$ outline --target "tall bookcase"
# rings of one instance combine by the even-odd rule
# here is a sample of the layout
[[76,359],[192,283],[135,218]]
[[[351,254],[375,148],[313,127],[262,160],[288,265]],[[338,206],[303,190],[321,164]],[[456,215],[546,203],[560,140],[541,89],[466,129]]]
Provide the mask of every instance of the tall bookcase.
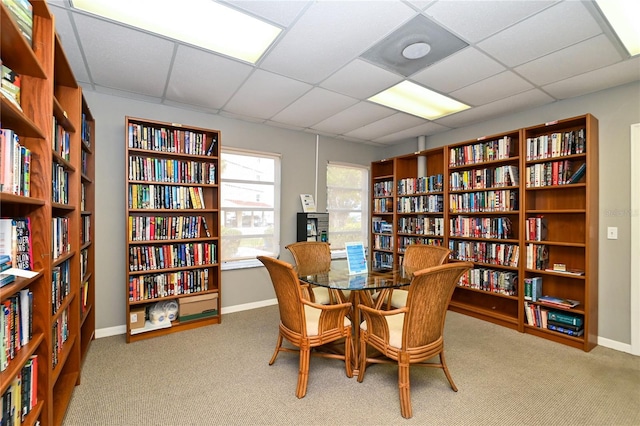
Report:
[[[220,243],[220,217],[219,160],[221,135],[219,131],[131,117],[125,117],[125,137],[127,154],[126,183],[126,252],[128,268],[126,274],[127,320],[127,342],[148,338],[206,325],[220,323],[221,268],[219,263]],[[186,308],[192,303],[198,306],[195,310]]]
[[[94,336],[93,303],[94,288],[87,292],[86,305],[91,308],[82,312],[81,267],[82,186],[84,181],[83,157],[92,163],[93,159],[82,154],[82,112],[88,109],[55,31],[53,17],[44,1],[32,1],[33,20],[31,43],[21,34],[19,25],[7,6],[0,3],[2,63],[21,76],[20,108],[0,94],[1,127],[15,132],[20,144],[30,151],[30,161],[20,163],[20,173],[30,174],[30,193],[0,192],[0,210],[3,218],[18,221],[29,219],[31,269],[36,275],[28,278],[17,277],[15,281],[1,288],[1,301],[6,311],[16,307],[11,303],[22,294],[32,301],[21,306],[30,306],[30,321],[24,323],[25,343],[15,346],[0,379],[0,393],[14,391],[15,379],[29,368],[35,371],[38,392],[34,396],[35,405],[27,410],[21,424],[60,425],[63,419],[74,388],[80,381],[82,361]],[[93,275],[93,236],[86,247],[92,252],[84,270],[86,278]],[[93,208],[93,188],[85,193],[85,204]],[[93,179],[92,165],[86,172],[87,183]],[[24,389],[31,385],[31,380],[24,380],[21,385]]]
[[520,240],[520,214],[519,201],[521,197],[519,183],[520,157],[520,131],[515,131],[485,137],[448,146],[448,247],[452,250],[451,259],[474,262],[474,267],[462,277],[460,284],[455,291],[450,304],[452,310],[516,329],[521,327],[520,305],[518,299],[518,287]]
[[[402,263],[403,248],[409,243],[441,244],[453,250],[449,261],[472,261],[475,267],[462,277],[449,306],[451,310],[587,351],[597,345],[598,257],[598,120],[590,114],[506,132],[372,163],[371,262],[376,267],[388,267]],[[550,311],[568,314],[584,324],[584,335],[573,336],[546,328],[540,315]],[[555,309],[525,294],[525,282],[534,278],[543,284],[541,294],[580,302],[570,310]],[[537,311],[539,318],[530,325],[525,306]],[[421,179],[437,183],[439,173],[444,175],[442,186],[419,184]],[[553,271],[553,264],[568,271]],[[545,229],[535,232],[536,225]]]

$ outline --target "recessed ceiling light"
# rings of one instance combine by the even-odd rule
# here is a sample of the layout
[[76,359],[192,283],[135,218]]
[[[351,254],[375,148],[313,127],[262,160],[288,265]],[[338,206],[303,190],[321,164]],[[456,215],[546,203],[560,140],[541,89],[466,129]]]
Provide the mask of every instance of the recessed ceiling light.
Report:
[[597,5],[630,55],[633,56],[640,54],[640,26],[638,23],[638,17],[640,17],[640,3],[636,0],[596,0]]
[[404,81],[392,87],[369,98],[368,100],[385,106],[427,119],[433,120],[470,108],[469,106],[423,87],[414,83],[408,81]]
[[402,54],[404,58],[411,59],[417,59],[425,57],[430,51],[432,47],[428,43],[424,42],[417,42],[410,44],[403,49]]
[[72,7],[158,34],[251,63],[255,63],[262,55],[280,33],[281,29],[211,0],[182,0],[178,2],[170,0],[130,0],[126,1],[102,0],[72,0]]

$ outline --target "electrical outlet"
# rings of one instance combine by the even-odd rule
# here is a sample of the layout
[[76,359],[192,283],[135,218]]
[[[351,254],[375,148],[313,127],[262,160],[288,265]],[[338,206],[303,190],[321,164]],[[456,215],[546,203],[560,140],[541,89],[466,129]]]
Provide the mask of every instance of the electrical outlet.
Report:
[[608,227],[607,230],[607,238],[613,240],[619,239],[618,238],[618,228],[616,227]]

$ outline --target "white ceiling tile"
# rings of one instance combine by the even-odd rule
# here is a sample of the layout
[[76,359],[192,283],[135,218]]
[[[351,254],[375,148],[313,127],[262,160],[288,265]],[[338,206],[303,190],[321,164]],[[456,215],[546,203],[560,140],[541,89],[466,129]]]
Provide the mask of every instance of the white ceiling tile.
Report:
[[334,74],[322,82],[320,86],[334,91],[358,98],[368,98],[386,89],[403,80],[403,77],[386,70],[361,59],[356,59],[340,69]]
[[[416,74],[410,79],[442,93],[449,93],[463,87],[504,71],[505,67],[473,47],[468,47],[452,55]],[[473,63],[473,67],[468,66]]]
[[337,134],[343,134],[372,122],[396,113],[392,110],[369,102],[360,102],[312,126],[312,129]]
[[[564,99],[590,93],[631,82],[640,80],[640,55],[627,61],[579,75],[562,81],[543,86],[544,90],[553,96],[558,99]],[[640,95],[638,98],[640,103]]]
[[84,82],[91,83],[90,78],[86,67],[82,55],[68,12],[64,9],[54,6],[49,9],[55,15],[56,30],[61,41],[62,45],[75,77],[78,82]]
[[352,131],[344,134],[347,137],[353,137],[368,140],[373,140],[412,127],[422,124],[426,121],[418,117],[403,113],[397,113],[393,115],[382,119]]
[[251,66],[197,49],[180,45],[177,52],[166,93],[167,99],[179,102],[188,102],[195,105],[218,109],[223,106],[240,86],[252,71]]
[[313,86],[272,73],[260,70],[256,70],[244,83],[224,107],[229,112],[246,115],[251,117],[267,119],[272,117],[301,96],[313,88]]
[[442,118],[437,120],[437,123],[450,127],[462,127],[474,123],[523,110],[533,108],[545,104],[553,102],[555,100],[540,90],[536,89],[522,93],[484,105]]
[[[543,85],[616,63],[623,59],[606,35],[602,34],[598,36],[522,65],[513,70],[538,86]],[[597,56],[591,52],[598,52]]]
[[256,0],[250,1],[240,0],[224,1],[231,6],[246,11],[255,16],[279,25],[285,27],[291,24],[297,17],[300,13],[311,1],[304,0],[288,1]]
[[356,103],[356,99],[342,95],[320,88],[314,88],[272,118],[273,121],[301,127],[309,127],[343,110]]
[[519,21],[551,5],[555,1],[499,1],[491,0],[479,1],[440,1],[436,2],[426,10],[426,14],[434,18],[444,26],[473,44],[510,26]]
[[520,93],[534,87],[529,83],[509,70],[450,93],[452,97],[462,102],[472,106],[477,106]]
[[424,124],[397,132],[380,138],[374,139],[374,142],[376,142],[388,144],[396,142],[400,140],[407,140],[415,137],[417,142],[417,136],[427,136],[443,132],[450,129],[450,128],[434,122],[430,122]]
[[532,17],[497,34],[481,42],[477,46],[508,66],[516,66],[602,33],[601,29],[588,10],[578,1],[566,1],[551,7]]
[[[94,83],[98,85],[151,96],[162,96],[169,72],[170,61],[173,55],[174,43],[139,31],[113,24],[81,14],[75,13],[74,18],[85,55],[89,65],[89,71]],[[109,43],[105,43],[105,34],[108,34]]]
[[[328,1],[314,3],[306,12],[283,36],[261,62],[263,69],[315,84],[321,81],[360,54],[382,37],[417,13],[404,3],[393,1]],[[354,25],[354,16],[359,21],[367,25]]]

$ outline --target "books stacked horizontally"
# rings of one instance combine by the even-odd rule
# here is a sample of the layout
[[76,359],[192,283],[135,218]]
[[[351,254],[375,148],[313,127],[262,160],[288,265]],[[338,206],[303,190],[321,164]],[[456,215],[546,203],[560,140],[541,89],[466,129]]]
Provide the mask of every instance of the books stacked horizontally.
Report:
[[578,315],[570,313],[560,312],[549,310],[547,314],[547,327],[548,329],[572,336],[577,337],[584,335],[583,321],[582,317]]
[[23,34],[29,45],[32,45],[33,19],[33,8],[31,4],[28,0],[2,0],[2,2],[7,8],[17,24],[19,31]]

